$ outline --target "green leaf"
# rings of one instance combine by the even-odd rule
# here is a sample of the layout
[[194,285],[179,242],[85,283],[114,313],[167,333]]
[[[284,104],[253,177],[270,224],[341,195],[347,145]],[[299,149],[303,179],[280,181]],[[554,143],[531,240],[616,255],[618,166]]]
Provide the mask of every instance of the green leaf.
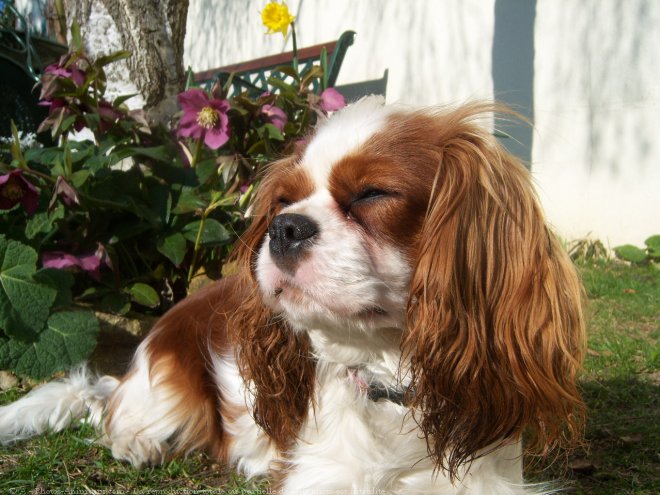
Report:
[[63,152],[60,148],[32,148],[25,151],[25,156],[26,160],[31,161],[35,161],[44,164],[54,164],[62,160]]
[[656,257],[660,257],[660,235],[654,235],[645,240],[645,244],[647,247],[650,256],[655,258]]
[[158,241],[157,247],[158,251],[169,259],[174,265],[178,267],[184,259],[187,251],[187,246],[186,239],[183,234],[177,232]]
[[7,240],[4,236],[0,236],[0,329],[4,330],[6,336],[27,340],[34,340],[43,327],[48,317],[50,309],[56,297],[56,290],[35,280],[33,276],[36,271],[37,253],[30,247],[13,240]]
[[313,65],[305,72],[303,76],[301,81],[301,85],[303,88],[307,87],[312,83],[313,79],[320,78],[323,76],[323,72],[320,66],[316,65]]
[[74,283],[74,277],[70,271],[58,269],[43,268],[34,275],[34,279],[56,290],[57,291],[57,295],[53,304],[53,308],[64,307],[71,305],[72,301],[71,289]]
[[128,100],[138,95],[140,93],[134,93],[132,94],[122,95],[115,98],[112,104],[115,108],[119,107]]
[[141,305],[152,308],[156,307],[161,303],[157,292],[149,285],[142,283],[135,283],[127,289],[127,292],[133,301]]
[[46,327],[40,334],[37,342],[25,343],[12,339],[0,338],[0,369],[11,369],[20,375],[28,375],[37,379],[45,378],[60,370],[67,370],[72,366],[81,362],[89,356],[95,347],[99,329],[99,322],[91,311],[70,311],[53,313],[48,320]]
[[215,157],[210,159],[204,160],[197,163],[194,168],[198,179],[200,184],[204,184],[210,177],[214,175],[218,167]]
[[131,307],[131,304],[125,294],[112,293],[105,296],[101,301],[101,307],[104,311],[115,314],[122,315],[127,314]]
[[321,90],[325,90],[328,86],[329,74],[328,68],[327,51],[325,46],[321,49],[320,62],[320,66],[323,74],[322,81]]
[[130,156],[141,156],[151,158],[158,161],[169,163],[172,161],[172,156],[165,146],[148,147],[130,147],[124,148],[122,158]]
[[172,199],[170,189],[167,185],[159,183],[158,181],[153,178],[146,178],[143,187],[147,188],[147,196],[150,209],[153,212],[154,216],[158,218],[162,224],[167,224],[169,221],[171,213]]
[[288,95],[288,97],[293,97],[296,93],[296,89],[291,85],[275,77],[269,77],[267,83],[271,86],[280,90],[283,95]]
[[68,130],[75,122],[78,117],[77,115],[73,115],[64,119],[59,127],[59,131],[62,132]]
[[643,263],[646,259],[646,255],[645,251],[633,245],[628,244],[621,246],[615,247],[614,250],[616,256],[626,261],[633,263]]
[[271,72],[280,72],[291,77],[297,81],[299,81],[300,77],[297,71],[290,65],[280,65],[282,66],[278,66]]
[[205,209],[209,202],[200,197],[196,189],[196,188],[184,186],[182,187],[180,195],[176,205],[172,211],[175,214],[180,214],[189,213]]
[[[209,247],[228,243],[232,239],[226,228],[219,222],[216,220],[211,218],[207,218],[204,223],[201,235],[200,242],[203,245]],[[194,243],[196,240],[200,226],[201,220],[200,220],[189,223],[184,227],[182,232],[186,239]]]
[[96,59],[95,64],[98,67],[102,67],[109,64],[120,60],[129,58],[132,55],[130,51],[124,50],[120,50],[105,56],[102,56]]
[[75,172],[71,175],[71,182],[75,188],[80,188],[85,183],[91,174],[90,170],[83,169]]
[[83,46],[82,41],[80,27],[79,23],[75,19],[72,24],[70,29],[71,33],[71,46],[74,51],[81,51]]
[[52,213],[45,212],[37,213],[27,220],[25,227],[25,234],[28,239],[32,239],[37,235],[41,233],[49,233],[53,228],[53,223],[57,220],[64,218],[64,208],[62,205],[58,205]]
[[229,156],[219,156],[217,160],[219,164],[218,171],[223,180],[224,184],[229,184],[234,178],[238,172],[239,162],[235,155]]
[[284,137],[280,130],[272,124],[268,123],[263,126],[265,137],[279,141],[283,141]]

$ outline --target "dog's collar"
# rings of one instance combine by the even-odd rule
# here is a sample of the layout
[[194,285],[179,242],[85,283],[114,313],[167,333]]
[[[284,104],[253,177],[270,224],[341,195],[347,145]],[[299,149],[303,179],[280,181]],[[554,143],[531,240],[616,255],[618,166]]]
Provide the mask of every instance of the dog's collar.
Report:
[[359,392],[365,394],[368,399],[374,402],[377,402],[381,400],[386,400],[398,405],[405,405],[405,400],[407,389],[402,387],[388,387],[381,383],[375,382],[366,382],[359,374],[359,369],[355,367],[350,367],[346,370],[350,379],[355,385]]

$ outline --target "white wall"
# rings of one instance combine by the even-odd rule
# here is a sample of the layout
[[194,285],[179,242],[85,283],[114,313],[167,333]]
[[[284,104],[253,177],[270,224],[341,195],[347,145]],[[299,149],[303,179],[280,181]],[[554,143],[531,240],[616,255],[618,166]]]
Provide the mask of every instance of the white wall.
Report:
[[569,238],[591,236],[608,242],[612,247],[624,243],[642,244],[645,238],[660,231],[660,2],[653,0],[586,0],[576,1],[538,0],[536,21],[535,94],[535,119],[536,131],[533,152],[533,168],[547,214],[562,234]]

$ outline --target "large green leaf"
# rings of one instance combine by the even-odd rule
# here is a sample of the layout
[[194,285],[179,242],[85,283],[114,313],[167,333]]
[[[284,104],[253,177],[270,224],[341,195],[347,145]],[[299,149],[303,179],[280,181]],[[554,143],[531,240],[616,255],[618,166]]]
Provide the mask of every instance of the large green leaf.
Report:
[[32,239],[37,235],[41,233],[48,233],[53,229],[53,225],[56,220],[63,219],[65,211],[63,205],[59,205],[51,212],[42,212],[34,214],[31,218],[28,219],[25,225],[25,234],[28,239]]
[[187,243],[185,238],[182,233],[177,232],[158,241],[157,247],[158,251],[169,259],[175,266],[179,266],[184,259],[187,251]]
[[76,364],[86,359],[95,347],[99,328],[98,321],[92,312],[86,311],[53,313],[48,320],[46,328],[41,332],[37,341],[29,343],[22,342],[12,339],[0,338],[0,369],[11,369],[20,375],[28,375],[38,379],[50,376],[54,372],[67,369]]
[[633,245],[628,244],[620,246],[614,248],[615,254],[620,258],[626,261],[633,263],[641,263],[645,261],[646,257],[645,251]]
[[31,248],[16,241],[0,236],[0,329],[4,330],[5,336],[26,340],[33,340],[43,328],[49,314],[50,309],[56,297],[56,290],[48,285],[41,283],[33,278],[36,271],[37,253]]
[[[207,218],[204,223],[201,234],[200,239],[201,244],[208,247],[227,243],[231,240],[231,236],[225,227],[221,223],[216,220],[211,218]],[[190,223],[184,227],[182,232],[185,238],[195,243],[199,230],[201,221],[197,220]]]
[[62,269],[42,268],[41,270],[37,271],[33,277],[35,281],[39,282],[51,287],[57,291],[57,295],[53,304],[52,308],[59,308],[72,305],[72,298],[71,289],[74,283],[74,278],[71,272]]
[[204,210],[208,205],[208,200],[201,197],[198,191],[194,187],[183,186],[175,207],[173,208],[172,213],[177,214],[181,214],[193,212],[200,210]]
[[654,258],[660,257],[660,235],[654,235],[645,240],[645,243],[647,247],[649,255]]
[[155,289],[148,285],[143,283],[135,283],[126,290],[130,295],[132,300],[137,303],[147,307],[154,308],[160,304],[160,300],[158,294]]

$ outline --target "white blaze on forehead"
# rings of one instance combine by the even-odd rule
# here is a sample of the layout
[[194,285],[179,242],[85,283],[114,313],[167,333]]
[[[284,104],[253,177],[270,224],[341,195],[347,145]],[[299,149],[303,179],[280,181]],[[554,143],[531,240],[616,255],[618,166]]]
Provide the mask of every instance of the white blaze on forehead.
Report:
[[328,185],[328,179],[333,165],[343,157],[355,151],[374,134],[384,128],[387,118],[393,111],[392,106],[384,106],[384,99],[379,96],[370,96],[346,107],[319,125],[316,133],[306,149],[302,159],[302,166],[308,170],[311,177],[317,187],[326,189]]

